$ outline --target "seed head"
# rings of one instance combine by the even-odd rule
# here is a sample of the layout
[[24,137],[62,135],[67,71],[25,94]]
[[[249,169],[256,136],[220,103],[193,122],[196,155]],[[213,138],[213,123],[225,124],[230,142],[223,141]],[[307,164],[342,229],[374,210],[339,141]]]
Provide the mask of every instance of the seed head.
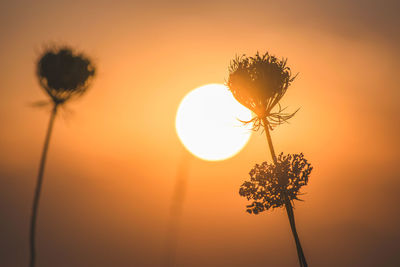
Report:
[[267,51],[264,55],[260,55],[258,51],[254,57],[246,57],[245,55],[235,58],[231,63],[229,67],[229,78],[227,84],[236,100],[244,105],[257,115],[248,123],[253,122],[255,131],[264,124],[263,120],[266,119],[269,127],[271,128],[284,122],[291,118],[295,113],[291,114],[283,113],[284,109],[279,108],[279,112],[272,112],[272,109],[277,105],[296,76],[292,76],[291,69],[286,66],[287,59],[279,59],[271,55]]
[[240,188],[239,193],[241,196],[254,200],[251,205],[247,205],[247,212],[255,214],[271,208],[276,208],[284,206],[286,199],[290,201],[298,200],[299,191],[302,186],[307,185],[309,176],[312,170],[311,164],[304,158],[303,154],[292,154],[284,155],[281,153],[278,157],[276,164],[268,164],[266,161],[261,164],[256,164],[254,168],[250,171],[250,180],[243,183]]
[[95,74],[95,67],[87,57],[82,54],[77,54],[67,47],[61,47],[46,50],[37,62],[37,74],[40,84],[55,104],[62,104],[73,97],[80,96],[86,91],[89,86],[91,79]]

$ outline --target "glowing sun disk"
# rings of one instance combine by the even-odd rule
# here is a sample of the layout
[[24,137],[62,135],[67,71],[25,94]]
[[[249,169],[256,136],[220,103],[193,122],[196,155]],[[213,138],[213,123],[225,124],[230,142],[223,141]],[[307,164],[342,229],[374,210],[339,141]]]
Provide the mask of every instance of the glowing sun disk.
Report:
[[186,148],[194,155],[202,159],[211,161],[222,160],[232,157],[240,151],[246,144],[251,136],[251,132],[248,127],[244,127],[239,120],[246,121],[251,120],[251,112],[246,108],[236,101],[227,87],[221,84],[208,84],[195,89],[187,94],[180,103],[176,117],[176,128],[178,136]]

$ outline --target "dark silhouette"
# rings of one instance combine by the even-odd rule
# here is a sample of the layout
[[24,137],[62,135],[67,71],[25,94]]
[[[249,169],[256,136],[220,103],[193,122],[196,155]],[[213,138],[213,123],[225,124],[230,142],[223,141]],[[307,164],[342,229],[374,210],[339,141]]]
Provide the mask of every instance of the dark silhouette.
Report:
[[[256,116],[251,120],[243,123],[253,123],[253,131],[261,128],[265,131],[272,158],[274,164],[262,163],[250,171],[251,180],[243,184],[240,189],[239,194],[255,201],[247,207],[247,211],[254,214],[273,208],[285,206],[296,245],[300,267],[308,267],[296,229],[292,203],[294,199],[297,199],[300,187],[307,184],[309,175],[312,169],[311,165],[304,159],[302,154],[285,156],[281,154],[277,159],[274,149],[270,132],[274,127],[287,121],[294,116],[297,111],[293,113],[284,113],[279,103],[296,76],[292,76],[291,69],[286,66],[287,60],[277,58],[267,53],[261,55],[257,52],[254,57],[240,56],[232,61],[229,68],[229,79],[227,84],[235,98],[242,104],[254,112]],[[276,113],[272,111],[275,106],[280,107]]]
[[257,214],[268,209],[281,207],[285,206],[296,245],[299,255],[299,262],[303,262],[303,266],[307,266],[304,255],[296,229],[292,205],[293,200],[299,200],[298,196],[300,188],[308,183],[308,179],[312,169],[311,164],[309,164],[302,154],[287,155],[285,156],[281,153],[274,164],[268,164],[266,161],[261,164],[256,164],[254,168],[250,171],[250,181],[244,182],[240,188],[239,193],[242,196],[254,200],[252,204],[247,206],[247,212]]
[[278,156],[276,164],[268,164],[266,161],[261,164],[256,164],[254,168],[249,172],[250,180],[243,183],[239,192],[240,195],[254,200],[252,204],[247,206],[247,212],[257,214],[265,210],[272,208],[276,208],[284,206],[287,200],[291,201],[298,200],[299,191],[302,186],[307,185],[309,176],[312,170],[311,164],[304,158],[303,154],[284,155],[282,153]]
[[[258,52],[254,57],[245,57],[245,55],[238,57],[232,61],[229,67],[230,76],[227,85],[231,91],[236,100],[256,114],[254,118],[247,123],[253,123],[253,129],[257,130],[261,127],[267,126],[272,130],[273,127],[283,123],[295,115],[297,111],[293,113],[284,113],[285,108],[281,108],[279,102],[282,98],[297,75],[292,76],[290,68],[286,66],[287,60],[279,60],[274,56],[272,56],[267,53],[261,56]],[[279,107],[279,112],[273,112],[272,110],[277,104]]]
[[95,66],[83,54],[75,54],[70,48],[64,47],[46,50],[37,63],[37,75],[41,86],[46,92],[50,98],[53,106],[40,162],[38,175],[32,209],[30,229],[30,266],[34,267],[36,259],[36,249],[35,244],[36,224],[38,212],[40,196],[46,159],[53,126],[59,107],[64,105],[70,99],[80,96],[85,93],[90,83],[91,79],[95,74]]
[[187,187],[188,172],[191,156],[186,150],[182,150],[182,157],[178,167],[176,182],[173,194],[168,225],[166,240],[166,245],[165,258],[164,267],[170,267],[175,266],[176,262],[177,247],[180,224],[183,206],[184,201],[186,193]]

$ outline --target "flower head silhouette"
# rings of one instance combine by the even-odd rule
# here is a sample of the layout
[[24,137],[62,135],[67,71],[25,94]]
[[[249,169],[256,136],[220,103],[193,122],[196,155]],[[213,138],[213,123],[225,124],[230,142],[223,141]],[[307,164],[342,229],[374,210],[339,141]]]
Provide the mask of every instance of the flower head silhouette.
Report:
[[[238,101],[256,114],[255,118],[245,123],[253,123],[253,130],[258,130],[260,127],[267,126],[271,128],[284,122],[291,118],[296,112],[290,114],[284,113],[284,109],[281,108],[279,102],[296,76],[292,76],[291,69],[286,66],[287,59],[279,59],[267,52],[263,56],[257,52],[255,56],[251,57],[242,56],[238,57],[231,61],[229,68],[229,76],[227,84],[233,95]],[[280,109],[276,112],[271,111],[277,104]]]
[[307,185],[309,176],[312,170],[311,164],[304,158],[303,154],[291,154],[285,155],[282,153],[278,156],[276,164],[271,164],[264,162],[261,164],[256,164],[254,168],[250,171],[250,180],[243,183],[238,193],[249,200],[252,199],[254,200],[252,204],[247,206],[247,212],[257,214],[268,209],[282,207],[289,201],[298,200],[299,191],[302,186]]
[[72,97],[82,95],[87,90],[89,83],[95,72],[95,68],[88,58],[81,54],[75,54],[69,47],[62,47],[48,50],[42,55],[37,64],[37,74],[40,84],[45,90],[55,104],[63,104]]
[[50,96],[53,107],[51,113],[39,167],[37,182],[35,190],[32,208],[30,224],[30,236],[29,240],[30,246],[30,267],[34,267],[36,263],[36,226],[39,207],[39,203],[44,173],[45,166],[50,140],[55,119],[60,106],[64,106],[66,102],[74,97],[80,96],[86,91],[90,84],[91,79],[95,74],[95,68],[91,61],[83,55],[74,53],[70,48],[66,47],[47,49],[38,60],[36,72],[41,86],[46,92]]

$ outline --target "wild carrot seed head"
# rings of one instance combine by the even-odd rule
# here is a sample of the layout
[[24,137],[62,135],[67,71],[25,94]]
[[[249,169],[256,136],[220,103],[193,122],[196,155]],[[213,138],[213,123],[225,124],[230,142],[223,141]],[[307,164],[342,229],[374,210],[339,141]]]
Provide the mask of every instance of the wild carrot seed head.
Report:
[[255,56],[251,57],[242,56],[234,58],[229,67],[229,78],[227,84],[233,95],[238,101],[256,114],[252,121],[256,129],[263,125],[263,120],[266,119],[270,127],[280,124],[292,117],[295,114],[284,114],[282,109],[275,113],[271,111],[279,102],[296,76],[292,76],[291,69],[286,65],[287,59],[279,59],[267,52],[263,56],[257,52]]
[[51,98],[54,103],[59,104],[65,103],[65,102],[73,97],[82,95],[87,89],[92,78],[95,74],[95,67],[91,61],[87,57],[82,54],[77,54],[67,47],[62,47],[58,48],[53,48],[45,51],[37,62],[37,74],[40,84]]
[[246,181],[240,186],[239,194],[249,200],[253,200],[252,204],[247,206],[247,212],[255,214],[273,208],[281,207],[285,205],[286,197],[288,201],[299,200],[298,197],[300,188],[308,183],[309,176],[312,170],[311,164],[304,158],[303,154],[291,154],[285,155],[282,153],[278,156],[276,164],[271,164],[264,162],[261,164],[256,164],[254,168],[250,171],[250,181]]

